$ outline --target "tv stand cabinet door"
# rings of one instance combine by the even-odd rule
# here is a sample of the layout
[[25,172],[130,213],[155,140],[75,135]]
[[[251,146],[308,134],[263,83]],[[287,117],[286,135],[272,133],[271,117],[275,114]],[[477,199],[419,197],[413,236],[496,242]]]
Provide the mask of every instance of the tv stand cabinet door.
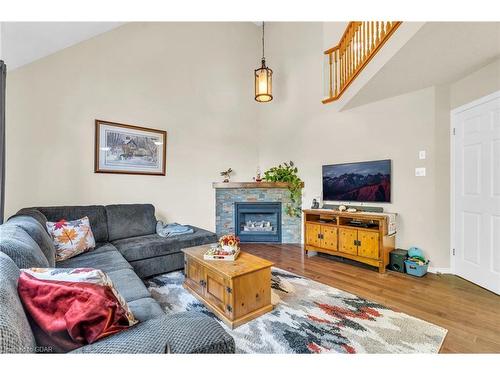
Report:
[[379,251],[379,234],[372,231],[368,231],[358,230],[358,255],[364,257],[374,259],[379,259],[380,256]]
[[326,250],[338,251],[338,239],[337,228],[328,226],[322,226],[322,231],[321,248],[328,249]]
[[353,255],[358,255],[357,239],[357,235],[358,231],[355,229],[339,228],[339,251]]
[[321,247],[321,241],[320,237],[321,231],[321,226],[318,224],[306,223],[305,228],[306,226],[306,245],[308,245],[316,247]]

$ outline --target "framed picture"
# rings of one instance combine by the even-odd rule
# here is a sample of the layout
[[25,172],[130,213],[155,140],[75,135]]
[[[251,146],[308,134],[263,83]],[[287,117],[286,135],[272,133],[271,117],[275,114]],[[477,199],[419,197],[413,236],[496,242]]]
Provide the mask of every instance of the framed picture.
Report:
[[130,174],[153,175],[164,176],[166,171],[166,147],[167,135],[166,131],[147,128],[99,120],[95,120],[95,173],[107,173]]

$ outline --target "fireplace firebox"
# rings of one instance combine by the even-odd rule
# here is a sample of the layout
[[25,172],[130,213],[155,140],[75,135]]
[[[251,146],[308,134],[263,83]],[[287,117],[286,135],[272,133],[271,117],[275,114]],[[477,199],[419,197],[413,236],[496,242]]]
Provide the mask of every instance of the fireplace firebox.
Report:
[[241,242],[276,242],[281,243],[281,202],[235,202],[235,226],[236,234],[240,239]]

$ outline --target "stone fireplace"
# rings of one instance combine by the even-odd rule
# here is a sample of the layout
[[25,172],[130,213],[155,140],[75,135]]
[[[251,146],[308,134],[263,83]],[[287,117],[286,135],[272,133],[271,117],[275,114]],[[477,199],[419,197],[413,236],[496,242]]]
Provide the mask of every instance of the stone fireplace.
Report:
[[290,217],[285,211],[287,205],[290,201],[290,195],[286,183],[254,182],[231,182],[227,183],[213,183],[216,193],[216,232],[218,236],[233,233],[237,234],[243,242],[301,243],[301,217]]

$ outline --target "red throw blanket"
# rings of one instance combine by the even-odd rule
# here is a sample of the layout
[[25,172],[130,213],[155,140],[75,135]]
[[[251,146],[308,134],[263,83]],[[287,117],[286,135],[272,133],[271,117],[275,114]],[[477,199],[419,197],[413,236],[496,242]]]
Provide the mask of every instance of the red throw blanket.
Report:
[[18,284],[18,292],[25,308],[29,314],[38,346],[51,347],[53,352],[67,352],[128,328],[130,326],[126,311],[119,302],[110,287],[86,282],[77,282],[40,280],[25,272],[21,272]]

